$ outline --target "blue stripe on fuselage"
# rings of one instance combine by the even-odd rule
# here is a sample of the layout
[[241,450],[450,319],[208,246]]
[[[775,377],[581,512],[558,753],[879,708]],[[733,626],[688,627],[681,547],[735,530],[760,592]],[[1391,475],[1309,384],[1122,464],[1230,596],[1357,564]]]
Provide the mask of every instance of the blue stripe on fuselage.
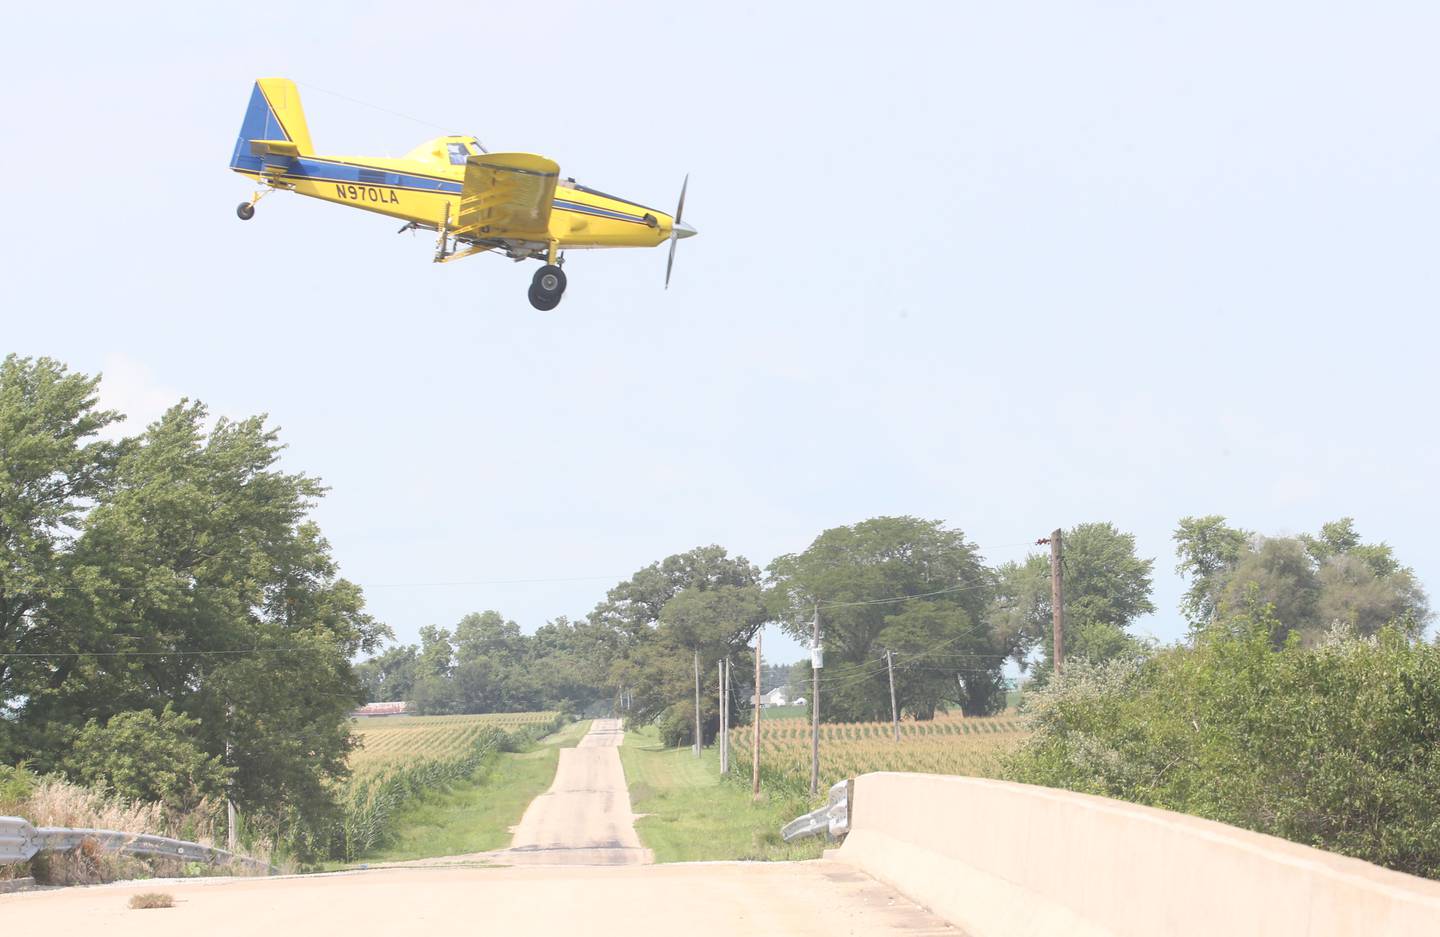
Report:
[[[287,170],[286,175],[318,181],[345,182],[360,185],[391,187],[433,193],[460,194],[463,183],[390,170],[382,167],[356,165],[301,157],[293,169]],[[384,174],[385,181],[361,180],[359,175],[362,170]]]
[[[300,157],[283,173],[286,178],[301,178],[316,182],[332,182],[439,194],[460,195],[464,185],[458,181],[450,181],[373,166],[345,163],[316,158]],[[645,225],[644,217],[555,197],[553,207],[561,210]],[[261,160],[248,154],[248,137],[242,136],[231,168],[258,173],[262,171]],[[373,179],[360,180],[361,170],[383,174],[384,182]]]

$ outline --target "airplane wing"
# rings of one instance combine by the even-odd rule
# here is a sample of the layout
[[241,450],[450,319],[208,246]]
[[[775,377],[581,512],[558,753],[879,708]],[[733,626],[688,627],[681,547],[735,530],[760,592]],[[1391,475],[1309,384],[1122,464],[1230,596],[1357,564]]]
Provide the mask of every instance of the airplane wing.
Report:
[[459,211],[458,226],[453,234],[543,241],[549,239],[548,223],[559,174],[558,163],[534,154],[508,153],[472,156],[467,159]]

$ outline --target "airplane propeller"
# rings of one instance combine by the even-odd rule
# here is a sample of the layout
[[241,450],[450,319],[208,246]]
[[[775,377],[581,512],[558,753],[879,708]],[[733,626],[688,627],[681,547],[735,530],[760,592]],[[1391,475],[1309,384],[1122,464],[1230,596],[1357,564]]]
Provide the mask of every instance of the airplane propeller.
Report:
[[688,173],[683,183],[672,227],[672,232],[670,236],[670,247],[665,280],[665,288],[668,289],[675,256],[676,248],[679,239],[692,236],[697,233],[693,227],[683,223],[682,218],[686,192],[688,185]]

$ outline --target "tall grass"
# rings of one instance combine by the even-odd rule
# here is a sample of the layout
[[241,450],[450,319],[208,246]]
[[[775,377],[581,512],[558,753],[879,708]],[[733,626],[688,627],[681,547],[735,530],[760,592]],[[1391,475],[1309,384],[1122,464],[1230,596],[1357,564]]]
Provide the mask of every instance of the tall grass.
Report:
[[[34,775],[23,766],[13,767],[0,766],[0,815],[20,816],[35,826],[98,829],[169,836],[212,846],[221,809],[219,804],[203,802],[194,810],[180,815],[168,812],[158,803],[127,801],[105,791],[68,782],[58,777]],[[33,874],[39,882],[50,884],[88,884],[154,875],[178,876],[204,868],[198,864],[156,857],[134,857],[101,851],[88,841],[72,851],[40,854],[27,863],[0,865],[0,879]],[[268,849],[261,844],[262,857],[268,856]]]

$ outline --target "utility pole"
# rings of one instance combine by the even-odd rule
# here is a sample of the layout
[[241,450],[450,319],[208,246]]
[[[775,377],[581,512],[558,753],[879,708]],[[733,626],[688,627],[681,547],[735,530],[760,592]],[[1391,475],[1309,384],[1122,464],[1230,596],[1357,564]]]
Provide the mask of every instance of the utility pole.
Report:
[[1062,566],[1062,531],[1056,528],[1049,539],[1051,551],[1052,607],[1053,629],[1053,666],[1055,675],[1059,675],[1063,672],[1064,636],[1064,612]]
[[[233,797],[233,776],[227,783],[227,846],[229,852],[235,853],[237,849],[238,837],[238,816]],[[231,756],[230,726],[234,724],[234,706],[230,704],[227,708],[227,721],[225,751],[225,763],[228,767],[232,767]]]
[[732,675],[732,664],[728,657],[724,659],[724,684],[723,691],[726,737],[724,750],[725,756],[725,767],[728,774],[731,764],[731,746],[730,733],[733,727],[729,706],[731,697]]
[[725,660],[721,659],[718,663],[718,673],[719,721],[719,730],[718,743],[720,763],[720,772],[722,776],[728,771],[727,746],[727,730],[726,723],[727,711],[725,693]]
[[694,752],[697,759],[701,757],[701,700],[700,677],[700,657],[698,647],[694,653],[695,697],[695,725]]
[[761,639],[762,631],[757,630],[756,635],[755,658],[755,690],[754,707],[752,721],[752,800],[758,801],[760,794],[760,771],[759,767],[761,698],[760,691],[761,669]]
[[819,778],[819,723],[820,701],[819,671],[823,666],[823,653],[817,602],[814,607],[812,627],[812,698],[811,702],[812,712],[812,752],[810,790],[811,796],[818,792]]
[[900,735],[898,725],[898,710],[896,706],[896,702],[893,669],[893,663],[891,651],[886,648],[885,655],[889,680],[890,698],[892,706],[892,721],[894,740],[897,744],[900,740]]

